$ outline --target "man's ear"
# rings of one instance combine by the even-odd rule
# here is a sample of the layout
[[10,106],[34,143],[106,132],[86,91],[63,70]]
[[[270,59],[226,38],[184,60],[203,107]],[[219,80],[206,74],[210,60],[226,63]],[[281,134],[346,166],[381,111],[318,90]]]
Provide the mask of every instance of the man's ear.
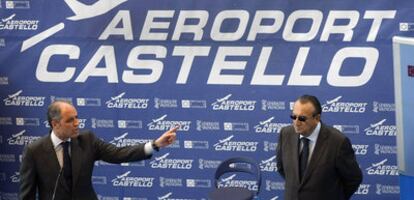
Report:
[[320,121],[321,119],[321,115],[319,114],[318,113],[315,117],[316,120]]
[[57,120],[53,120],[51,121],[52,127],[52,128],[56,128],[59,124],[59,121]]

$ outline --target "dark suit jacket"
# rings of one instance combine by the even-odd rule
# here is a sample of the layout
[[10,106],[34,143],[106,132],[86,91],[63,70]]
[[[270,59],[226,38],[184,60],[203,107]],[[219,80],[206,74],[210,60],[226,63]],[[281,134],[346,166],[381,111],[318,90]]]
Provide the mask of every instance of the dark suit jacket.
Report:
[[136,161],[149,158],[150,156],[145,155],[144,148],[144,144],[119,148],[114,145],[104,142],[98,138],[91,132],[86,132],[79,135],[76,139],[72,139],[71,146],[71,154],[73,181],[73,188],[70,190],[64,180],[63,175],[58,178],[60,171],[60,166],[51,139],[50,134],[30,144],[25,148],[20,173],[20,199],[24,200],[29,199],[35,199],[37,190],[40,200],[51,200],[54,192],[55,185],[57,184],[56,195],[55,199],[64,200],[68,199],[85,200],[91,200],[98,199],[93,188],[91,179],[95,160],[101,160],[112,163],[119,163],[132,161]]
[[285,180],[285,193],[284,200],[342,200],[349,199],[358,188],[362,180],[362,173],[357,162],[349,139],[337,130],[321,123],[321,127],[312,156],[302,180],[303,181],[299,181],[298,153],[299,137],[292,126],[285,127],[281,130],[279,140],[277,151],[277,163],[278,171]]

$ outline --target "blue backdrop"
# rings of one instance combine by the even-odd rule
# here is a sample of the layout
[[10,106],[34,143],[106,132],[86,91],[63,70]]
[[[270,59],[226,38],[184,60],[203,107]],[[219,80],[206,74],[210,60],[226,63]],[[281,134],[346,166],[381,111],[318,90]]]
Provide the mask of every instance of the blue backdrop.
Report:
[[[117,0],[13,1],[0,0],[0,7],[0,132],[0,199],[17,199],[21,153],[25,145],[48,133],[45,114],[47,105],[57,99],[69,100],[77,107],[82,129],[92,129],[103,140],[121,146],[150,141],[176,124],[181,124],[176,143],[156,154],[152,160],[118,165],[96,162],[93,182],[100,199],[205,199],[214,186],[213,177],[215,169],[222,160],[234,156],[250,156],[260,164],[263,176],[260,199],[283,199],[284,182],[277,173],[275,154],[279,129],[291,123],[289,116],[293,102],[299,96],[306,93],[318,96],[323,104],[322,122],[335,126],[351,139],[361,168],[364,174],[364,181],[352,199],[395,199],[399,198],[398,173],[396,158],[396,136],[394,95],[392,69],[392,36],[414,36],[414,2],[401,0],[335,1],[313,0],[283,1],[265,1],[223,0],[216,2],[205,0],[192,1],[188,0],[164,1]],[[228,176],[223,184],[253,187],[254,182],[240,176]]]

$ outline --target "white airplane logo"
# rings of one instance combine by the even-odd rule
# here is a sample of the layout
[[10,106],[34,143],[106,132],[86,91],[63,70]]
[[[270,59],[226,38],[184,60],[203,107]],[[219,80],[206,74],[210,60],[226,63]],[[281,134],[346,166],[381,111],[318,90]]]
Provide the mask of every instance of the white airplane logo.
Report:
[[[128,0],[99,0],[91,5],[87,5],[76,0],[65,0],[66,3],[75,14],[76,15],[66,18],[69,20],[76,21],[90,18],[105,14],[119,5],[127,1]],[[60,31],[64,29],[65,25],[64,21],[57,24],[29,38],[23,41],[20,51],[23,52],[39,43]]]
[[154,163],[154,162],[162,160],[169,156],[170,153],[165,153],[167,154],[162,155],[164,156],[156,157],[155,160],[154,160],[149,163]]
[[120,179],[127,176],[132,172],[130,171],[128,171],[125,173],[117,176],[117,179]]
[[115,139],[109,142],[112,143],[121,139],[125,138],[128,134],[128,132],[125,133],[120,136],[116,137],[113,138]]
[[21,132],[14,134],[13,134],[11,138],[8,138],[8,140],[9,142],[14,140],[14,139],[18,138],[24,134],[26,130],[22,130]]
[[373,128],[381,125],[387,120],[385,119],[384,119],[380,121],[379,122],[374,124],[370,124],[370,126]]
[[341,100],[342,96],[339,96],[331,100],[325,102],[328,104],[331,104],[336,102],[339,101],[340,98]]
[[111,97],[111,100],[116,100],[122,98],[125,94],[125,92],[122,93],[117,96],[113,97]]
[[107,104],[111,102],[111,101],[115,101],[121,98],[125,95],[125,92],[122,93],[114,97],[111,97],[111,100],[109,100],[105,103]]
[[9,95],[8,94],[8,98],[10,98],[10,99],[20,95],[22,92],[22,90],[19,90],[19,91],[13,94]]
[[266,160],[264,160],[260,163],[265,164],[271,162],[271,161],[276,159],[276,156],[272,156],[272,157]]
[[219,144],[224,143],[231,140],[234,136],[235,135],[232,135],[224,139],[218,141],[220,142],[213,145],[216,146]]
[[158,197],[158,200],[161,200],[169,198],[172,194],[172,192],[170,192],[165,195],[161,197]]
[[383,124],[386,120],[387,119],[384,119],[374,124],[370,124],[370,127],[366,128],[365,131],[367,131],[371,129],[372,128],[378,127],[379,126]]
[[230,94],[226,95],[226,96],[222,98],[216,99],[216,102],[212,103],[213,106],[214,104],[222,102],[228,100],[232,95],[233,94]]
[[275,117],[272,117],[264,121],[262,121],[261,120],[260,125],[263,125],[271,122],[274,118]]
[[153,123],[157,123],[156,122],[164,120],[167,116],[167,114],[164,115],[159,118],[155,119],[152,120]]
[[258,126],[257,124],[255,127],[256,128],[262,125],[270,123],[274,118],[275,117],[272,117],[266,120],[262,121],[260,121]]
[[385,159],[377,163],[372,164],[372,166],[367,168],[368,171],[368,169],[372,169],[372,168],[380,166],[386,163],[387,161],[387,159]]
[[6,18],[2,19],[2,22],[6,22],[14,18],[16,14],[12,14],[12,15]]
[[76,0],[65,0],[66,3],[76,15],[69,17],[66,18],[69,20],[76,21],[90,18],[105,14],[119,5],[127,1],[128,0],[100,0],[91,5],[88,5],[80,2]]
[[233,179],[236,175],[237,174],[234,174],[226,178],[222,179],[222,182],[226,182]]

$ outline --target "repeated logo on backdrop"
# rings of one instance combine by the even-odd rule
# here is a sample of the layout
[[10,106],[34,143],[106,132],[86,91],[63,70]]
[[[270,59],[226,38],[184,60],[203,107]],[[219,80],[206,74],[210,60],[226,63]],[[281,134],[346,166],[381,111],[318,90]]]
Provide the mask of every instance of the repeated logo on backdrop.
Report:
[[149,164],[151,168],[155,168],[155,169],[159,168],[164,169],[177,169],[188,170],[192,169],[194,160],[192,159],[175,159],[169,158],[170,154],[171,153],[167,153],[163,155],[158,157],[155,157],[154,160],[150,161]]
[[363,113],[366,111],[366,107],[368,103],[364,102],[357,102],[343,101],[342,99],[343,97],[342,96],[338,96],[338,97],[328,100],[327,100],[325,104],[322,104],[322,112],[333,112],[352,113]]
[[121,108],[128,109],[146,109],[148,106],[149,99],[135,98],[126,98],[123,96],[127,93],[125,92],[122,93],[114,97],[112,97],[108,100],[106,102],[107,108],[114,108],[123,109]]
[[24,19],[20,19],[17,15],[16,17],[16,13],[14,13],[9,16],[5,18],[1,19],[0,24],[0,30],[10,30],[29,31],[34,31],[38,29],[39,20]]
[[[192,135],[198,132],[228,130],[237,129],[236,134],[232,134],[226,137],[220,137],[217,141],[199,140],[184,140],[182,148],[188,151],[213,150],[219,152],[247,152],[254,153],[259,151],[275,153],[278,141],[264,141],[262,150],[260,147],[260,142],[253,140],[238,139],[243,131],[243,123],[246,127],[253,126],[249,133],[278,134],[281,128],[290,124],[288,121],[278,123],[275,116],[265,117],[258,121],[256,120],[242,123],[228,122],[212,121],[190,120],[186,121],[178,120],[169,120],[168,114],[161,114],[154,118],[141,120],[120,120],[91,118],[91,124],[86,123],[89,119],[80,119],[82,128],[114,128],[132,130],[136,127],[150,131],[165,131],[177,124],[181,125],[182,133],[190,130]],[[168,187],[181,188],[185,187],[192,188],[196,187],[205,188],[211,188],[211,179],[187,179],[162,176],[157,178],[130,174],[134,171],[131,169],[122,174],[118,174],[114,177],[102,176],[93,176],[94,185],[106,185],[110,184],[115,187],[128,187],[151,188],[158,187],[163,188]],[[169,152],[157,156],[152,160],[148,162],[148,167],[155,169],[188,170],[215,170],[221,161],[202,158],[196,160],[180,158],[179,153],[173,158]],[[348,136],[363,134],[370,136],[384,137],[395,136],[395,125],[387,123],[387,119],[382,119],[368,124],[365,129],[359,130],[358,125],[336,125],[334,126]],[[360,144],[353,142],[353,148],[357,156],[363,158],[374,155],[379,156],[396,155],[396,145],[378,144]],[[393,176],[398,175],[397,165],[390,164],[386,157],[385,159],[370,163],[365,166],[365,173],[369,176]],[[120,147],[152,141],[150,139],[140,139],[135,137],[133,132],[125,131],[111,138],[108,142]],[[370,188],[376,188],[375,195],[392,194],[397,194],[398,186],[380,184],[372,185],[363,183],[357,191],[356,195],[369,195]],[[7,144],[11,146],[17,145],[24,146],[41,137],[35,136],[23,129],[6,138]],[[277,175],[276,158],[275,154],[258,161],[261,171],[271,177]],[[252,189],[257,189],[253,182],[248,180],[238,180],[236,174],[222,179],[219,184],[223,186],[240,185]],[[273,181],[273,179],[265,179],[265,190],[271,192],[280,192],[284,190],[283,182]],[[35,122],[29,118],[17,118],[15,125],[29,127]],[[16,162],[15,154],[0,154],[1,162],[12,163]],[[120,166],[128,167],[139,166],[143,167],[146,165],[142,162],[135,164],[125,163]],[[3,117],[1,121],[5,125],[13,125],[13,121],[7,117]],[[17,172],[9,176],[12,182],[19,179]],[[116,167],[116,165],[101,163],[96,166]],[[49,128],[47,121],[43,121],[44,127]],[[196,127],[191,127],[192,122],[196,123]],[[147,126],[143,127],[142,124],[148,121]],[[108,107],[100,109],[113,109]],[[197,167],[193,167],[196,162]],[[21,95],[17,94],[14,98]]]
[[[221,161],[232,156],[250,156],[258,163],[263,179],[259,195],[260,199],[283,199],[284,181],[277,173],[276,154],[279,131],[292,123],[289,118],[295,99],[303,93],[316,94],[321,101],[323,114],[321,119],[349,137],[364,175],[364,181],[355,194],[354,199],[368,199],[397,198],[399,191],[397,175],[395,137],[397,133],[395,124],[391,69],[392,62],[388,56],[390,36],[398,34],[413,35],[414,14],[400,13],[401,5],[398,1],[392,7],[377,1],[362,2],[354,0],[347,2],[333,1],[329,6],[319,1],[277,2],[226,0],[218,2],[212,7],[204,0],[182,7],[186,3],[180,0],[173,4],[157,0],[138,4],[131,0],[108,1],[104,0],[69,0],[47,2],[54,12],[44,9],[44,2],[8,0],[0,0],[0,86],[2,102],[0,106],[0,165],[6,167],[0,169],[0,199],[18,199],[19,168],[24,147],[47,133],[50,128],[45,117],[47,106],[55,100],[69,101],[78,108],[79,128],[92,130],[100,138],[118,147],[123,147],[152,141],[164,132],[178,125],[177,142],[155,153],[150,160],[129,163],[113,164],[102,161],[95,162],[95,173],[92,180],[99,199],[148,200],[204,200],[215,186],[214,173]],[[219,186],[241,186],[253,190],[258,190],[258,184],[237,174],[229,174],[219,179]],[[407,70],[408,77],[414,77],[414,66],[408,65]],[[358,9],[348,9],[355,4],[359,4]]]
[[396,126],[394,125],[390,125],[386,123],[387,119],[383,119],[381,120],[373,123],[368,126],[370,127],[365,128],[364,131],[367,136],[396,136]]
[[130,175],[131,171],[128,171],[124,173],[119,175],[115,175],[117,176],[111,180],[112,185],[116,187],[152,187],[154,183],[154,178],[152,177],[137,177]]
[[23,91],[24,90],[20,90],[12,94],[10,94],[5,98],[3,100],[5,106],[22,106],[35,107],[39,107],[44,106],[45,98],[46,97],[36,96],[25,96],[21,95]]

